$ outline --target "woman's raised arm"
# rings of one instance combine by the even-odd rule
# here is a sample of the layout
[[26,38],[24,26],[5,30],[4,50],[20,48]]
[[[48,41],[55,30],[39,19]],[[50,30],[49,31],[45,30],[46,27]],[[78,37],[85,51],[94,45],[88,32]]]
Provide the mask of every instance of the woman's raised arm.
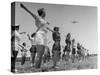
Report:
[[20,7],[22,8],[26,11],[35,19],[37,19],[37,16],[34,14],[29,10],[28,11],[28,7],[27,9],[26,6],[24,6],[21,2]]
[[54,32],[53,30],[52,30],[48,27],[46,27],[49,31]]
[[29,40],[31,40],[30,36],[29,35],[28,33],[27,35]]

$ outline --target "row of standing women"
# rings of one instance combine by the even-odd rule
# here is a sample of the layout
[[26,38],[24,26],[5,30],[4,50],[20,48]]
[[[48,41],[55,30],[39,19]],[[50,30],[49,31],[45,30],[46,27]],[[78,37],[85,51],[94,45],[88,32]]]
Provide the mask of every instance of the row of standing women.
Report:
[[[38,15],[37,15],[33,13],[29,10],[28,9],[27,7],[22,4],[20,4],[20,7],[30,14],[33,18],[35,20],[35,24],[37,28],[36,32],[31,34],[31,37],[28,33],[27,36],[31,43],[30,54],[31,52],[32,62],[32,66],[34,66],[36,68],[40,68],[41,66],[42,61],[44,53],[45,53],[45,49],[48,48],[47,45],[47,35],[48,31],[52,32],[52,36],[54,43],[52,49],[52,58],[54,63],[52,64],[54,64],[53,67],[55,67],[61,56],[61,47],[60,43],[61,39],[59,31],[59,27],[54,27],[54,29],[53,30],[49,28],[50,23],[45,20],[46,12],[44,8],[39,8],[37,11]],[[13,25],[12,26],[12,33],[11,40],[12,46],[12,50],[11,54],[12,52],[11,63],[11,71],[14,72],[15,72],[16,69],[15,68],[16,59],[18,54],[18,51],[21,50],[22,54],[22,59],[23,59],[21,64],[23,65],[25,62],[26,55],[27,49],[26,50],[26,45],[25,41],[21,46],[20,43],[20,39],[21,41],[20,35],[22,34],[26,34],[26,32],[23,32],[19,33],[19,29],[20,25],[19,24],[15,25],[17,24]],[[70,47],[72,44],[72,54],[75,55],[76,49],[74,47],[76,46],[74,45],[75,41],[74,38],[71,43],[70,37],[71,39],[71,35],[69,32],[68,34],[65,41],[66,45],[64,50],[63,51],[63,56],[68,55],[69,55],[70,51],[71,53],[70,49],[71,51]],[[78,50],[80,50],[79,47]],[[37,58],[36,60],[34,59]],[[79,51],[78,53],[80,53]],[[50,54],[49,52],[48,54]]]

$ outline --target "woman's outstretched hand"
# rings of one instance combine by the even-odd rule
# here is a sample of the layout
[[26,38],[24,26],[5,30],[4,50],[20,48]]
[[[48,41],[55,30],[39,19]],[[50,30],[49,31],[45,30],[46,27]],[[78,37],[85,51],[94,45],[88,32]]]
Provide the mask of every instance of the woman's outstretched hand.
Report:
[[51,25],[49,24],[51,23],[47,22],[48,25]]
[[23,8],[25,8],[25,7],[21,2],[20,6]]
[[26,35],[29,37],[29,34]]

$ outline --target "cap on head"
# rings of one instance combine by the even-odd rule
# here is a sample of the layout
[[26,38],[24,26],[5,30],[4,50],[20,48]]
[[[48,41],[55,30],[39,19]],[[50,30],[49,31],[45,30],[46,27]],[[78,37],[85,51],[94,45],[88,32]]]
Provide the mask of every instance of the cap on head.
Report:
[[13,24],[10,26],[20,26],[20,24]]
[[14,24],[16,25],[11,25],[11,29],[14,30],[19,30],[19,28],[20,24]]

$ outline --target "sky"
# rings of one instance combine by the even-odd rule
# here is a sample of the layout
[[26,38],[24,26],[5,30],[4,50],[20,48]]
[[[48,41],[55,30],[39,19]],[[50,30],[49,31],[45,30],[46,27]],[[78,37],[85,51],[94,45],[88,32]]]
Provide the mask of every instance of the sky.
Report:
[[[86,49],[88,49],[90,53],[97,53],[98,47],[98,41],[97,24],[97,7],[93,6],[84,6],[68,5],[63,5],[59,4],[61,5],[55,4],[48,4],[32,3],[26,3],[22,2],[31,12],[37,15],[38,15],[37,13],[37,9],[41,8],[45,8],[46,10],[46,19],[49,23],[50,21],[50,26],[49,26],[52,30],[54,26],[58,26],[60,28],[61,38],[61,45],[65,45],[65,38],[66,34],[70,32],[71,34],[71,39],[73,39],[74,38],[76,43],[78,43],[78,42],[83,45]],[[20,2],[17,2],[16,5],[15,10],[16,8],[15,18],[15,22],[16,24],[20,24],[21,25],[20,28],[20,32],[23,32],[24,31],[30,34],[36,31],[35,21],[30,14],[25,11],[25,10],[20,7]],[[28,43],[27,44],[27,48],[30,48],[30,42],[27,37],[27,36],[23,34],[22,36],[21,34],[22,39],[21,43],[24,42]],[[52,34],[49,30],[48,32],[48,38],[50,42],[48,45],[51,49],[52,48],[53,42],[52,38]],[[72,21],[77,21],[77,23],[72,23]]]

